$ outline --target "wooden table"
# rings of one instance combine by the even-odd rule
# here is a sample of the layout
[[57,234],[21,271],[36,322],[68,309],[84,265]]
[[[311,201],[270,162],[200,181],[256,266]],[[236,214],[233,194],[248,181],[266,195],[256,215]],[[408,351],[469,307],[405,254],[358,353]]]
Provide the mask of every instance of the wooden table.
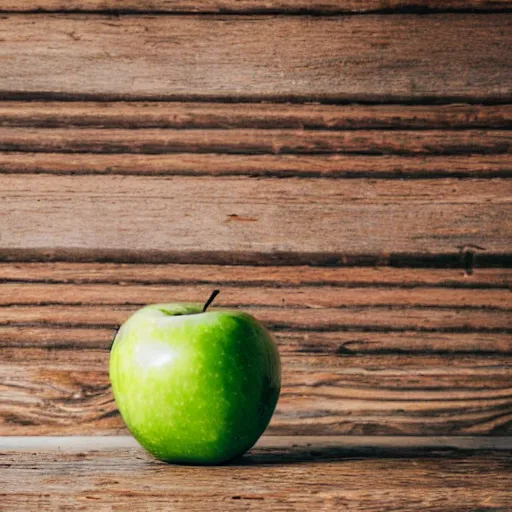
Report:
[[177,466],[165,464],[152,458],[130,436],[76,437],[0,437],[0,510],[95,510],[186,510],[190,511],[215,510],[357,510],[365,511],[408,510],[504,512],[512,508],[512,439],[508,437],[483,438],[473,437],[401,437],[383,436],[263,437],[253,451],[230,465],[211,467]]

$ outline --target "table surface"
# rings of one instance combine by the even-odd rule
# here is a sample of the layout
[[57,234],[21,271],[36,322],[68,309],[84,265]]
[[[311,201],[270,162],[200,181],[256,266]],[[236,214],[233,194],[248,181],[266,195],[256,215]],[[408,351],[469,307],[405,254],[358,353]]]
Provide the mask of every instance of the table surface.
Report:
[[504,511],[512,510],[512,437],[387,437],[383,436],[263,437],[254,449],[240,459],[228,465],[207,467],[169,465],[153,459],[129,436],[91,437],[0,437],[0,511],[21,510],[190,510],[366,510]]

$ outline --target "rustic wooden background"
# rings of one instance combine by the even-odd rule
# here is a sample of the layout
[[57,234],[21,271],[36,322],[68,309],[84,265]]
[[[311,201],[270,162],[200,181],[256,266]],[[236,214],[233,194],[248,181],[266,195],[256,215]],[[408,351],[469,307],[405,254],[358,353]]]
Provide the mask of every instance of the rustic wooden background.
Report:
[[512,219],[512,2],[508,0],[126,0],[1,0],[0,29],[0,435],[116,434],[124,431],[109,389],[107,362],[114,330],[131,312],[150,301],[204,301],[213,287],[223,289],[217,304],[240,307],[263,319],[275,334],[284,360],[283,393],[268,433],[284,435],[366,434],[510,434],[512,430]]

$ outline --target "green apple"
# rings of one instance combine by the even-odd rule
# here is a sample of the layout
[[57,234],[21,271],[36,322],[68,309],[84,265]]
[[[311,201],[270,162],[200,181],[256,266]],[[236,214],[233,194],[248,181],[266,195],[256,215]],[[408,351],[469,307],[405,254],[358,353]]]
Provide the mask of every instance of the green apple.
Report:
[[271,336],[261,323],[249,314],[236,310],[206,310],[218,291],[216,290],[204,306],[197,304],[158,304],[146,306],[135,313],[120,327],[113,344],[110,359],[110,378],[116,403],[127,426],[139,443],[154,456],[167,462],[191,464],[218,464],[243,454],[254,445],[268,425],[276,405],[280,390],[280,361],[277,347]]

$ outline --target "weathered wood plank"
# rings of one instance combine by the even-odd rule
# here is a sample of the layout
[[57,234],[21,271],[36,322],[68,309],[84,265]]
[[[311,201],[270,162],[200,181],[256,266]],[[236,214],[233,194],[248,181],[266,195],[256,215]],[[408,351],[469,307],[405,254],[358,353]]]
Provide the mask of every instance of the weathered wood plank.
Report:
[[463,269],[443,268],[342,267],[276,266],[184,265],[164,265],[100,263],[70,263],[66,262],[26,263],[0,263],[0,282],[39,283],[72,283],[78,285],[86,283],[117,284],[137,283],[152,284],[188,284],[192,285],[207,284],[223,286],[230,285],[272,287],[322,285],[345,287],[366,286],[396,286],[402,288],[412,288],[421,286],[451,288],[512,288],[512,269],[500,268],[478,268],[468,275]]
[[315,154],[319,153],[394,154],[435,154],[512,153],[512,132],[507,130],[424,131],[380,130],[335,131],[317,130],[252,130],[242,129],[232,130],[128,129],[76,128],[0,128],[0,150],[38,152],[137,153],[154,154],[174,152],[252,154],[292,154],[296,153]]
[[[282,353],[317,354],[389,354],[393,353],[412,354],[469,354],[497,354],[512,355],[512,334],[497,332],[425,332],[395,330],[391,327],[386,331],[379,332],[351,330],[341,330],[336,332],[310,331],[291,331],[285,330],[273,332]],[[115,328],[95,327],[66,327],[42,324],[34,326],[4,325],[0,326],[0,346],[6,355],[8,349],[19,348],[72,349],[84,350],[89,349],[109,349],[115,333]]]
[[[91,510],[131,508],[144,511],[165,509],[197,511],[212,510],[314,510],[347,509],[367,512],[423,510],[441,512],[476,510],[506,510],[512,498],[509,487],[510,457],[506,451],[498,451],[494,446],[507,450],[507,444],[472,438],[413,438],[279,437],[266,436],[245,457],[226,466],[211,468],[167,465],[151,458],[130,438],[45,438],[21,440],[12,437],[0,441],[3,465],[0,476],[5,484],[0,492],[3,505],[9,510],[31,510],[46,511],[64,508]],[[474,451],[477,446],[487,447],[486,451]],[[30,467],[30,478],[25,477]]]
[[[273,434],[409,434],[418,435],[506,433],[510,432],[512,413],[511,360],[502,356],[435,356],[383,355],[337,356],[282,353],[283,385],[281,397],[269,430]],[[1,375],[2,381],[0,435],[28,434],[85,433],[120,432],[123,427],[112,397],[108,380],[108,351],[89,350],[83,351],[31,349],[2,349]]]
[[281,177],[308,177],[343,178],[348,177],[391,178],[468,177],[512,177],[512,160],[509,154],[421,155],[412,156],[396,155],[347,155],[339,154],[293,155],[289,154],[253,155],[182,153],[152,154],[42,153],[10,152],[0,152],[0,173],[102,174],[178,175],[203,176],[235,176],[239,175]]
[[249,103],[140,102],[59,102],[55,101],[35,102],[5,101],[0,103],[0,126],[57,128],[84,127],[118,128],[245,129],[368,129],[401,128],[427,129],[508,128],[512,126],[512,105],[483,105],[459,104],[437,105],[333,105],[311,104]]
[[[344,288],[326,285],[301,287],[267,288],[256,286],[228,286],[223,286],[222,295],[215,304],[225,307],[242,307],[248,305],[252,307],[296,307],[317,308],[372,307],[390,307],[473,308],[477,309],[486,308],[512,312],[512,289],[474,289],[469,292],[465,289],[439,289],[421,286],[409,289],[382,286],[376,287],[371,286]],[[179,284],[147,285],[83,284],[78,286],[74,284],[5,283],[0,285],[0,306],[41,304],[86,305],[144,305],[148,303],[177,302],[204,302],[213,288],[210,284],[183,285]]]
[[282,258],[300,262],[301,253],[314,262],[315,254],[328,255],[336,260],[345,255],[422,253],[431,254],[457,253],[464,246],[477,246],[492,254],[509,254],[511,229],[509,182],[502,180],[418,180],[414,181],[328,180],[225,178],[221,180],[190,177],[72,176],[6,175],[2,178],[0,213],[4,219],[0,231],[0,255],[7,257],[28,250],[62,252],[77,250],[81,253],[93,252],[98,259],[105,253],[123,258],[128,253],[168,255],[170,261],[179,252],[191,264],[194,252],[231,254],[233,260],[251,253],[260,254],[260,261],[282,254]]
[[0,97],[13,99],[20,95],[35,97],[190,99],[198,98],[360,101],[420,101],[427,100],[512,102],[510,25],[511,14],[476,16],[470,14],[327,17],[277,16],[218,16],[128,16],[113,18],[73,15],[40,15],[35,23],[32,15],[5,15],[0,24],[4,73],[0,77]]
[[430,11],[450,11],[463,10],[482,11],[503,10],[512,8],[511,0],[342,0],[270,0],[200,0],[123,0],[122,4],[115,0],[3,0],[0,6],[0,12],[49,11],[87,11],[110,12],[179,12],[234,13],[276,12],[291,13],[326,13],[367,12],[415,9]]
[[353,177],[390,178],[469,177],[512,177],[512,163],[509,154],[477,155],[418,155],[414,156],[392,155],[344,155],[340,154],[326,155],[251,155],[176,153],[152,155],[145,154],[41,153],[0,152],[0,172],[7,173],[97,174],[111,174],[232,176],[241,175],[277,177],[315,177],[336,178]]
[[[384,307],[376,308],[309,308],[243,307],[263,321],[273,330],[328,331],[381,331],[454,332],[509,332],[512,320],[506,311],[483,309],[449,309],[421,307],[417,308]],[[110,328],[117,328],[138,306],[105,305],[101,306],[57,306],[32,306],[13,306],[0,309],[0,325],[32,325],[40,323],[58,326],[94,326]]]
[[[333,332],[311,331],[306,332],[280,331],[273,333],[282,353],[351,355],[376,354],[457,354],[495,354],[512,355],[512,335],[504,333],[452,332],[422,332],[391,330],[381,332],[361,331],[341,331]],[[49,336],[50,327],[39,334],[37,328],[23,330],[20,327],[18,339],[23,341],[16,346],[22,346],[27,340],[28,332],[34,335],[32,346],[53,346],[51,340],[58,337],[58,331],[54,329]],[[16,345],[16,337],[15,328],[10,328],[14,331],[8,340],[11,345]],[[102,336],[91,332],[89,340],[102,340]],[[85,346],[85,335],[79,342],[81,347]],[[0,347],[3,329],[10,329],[6,327],[0,329]],[[72,331],[67,335],[68,339],[73,339]],[[104,343],[105,347],[109,349],[109,345]],[[6,331],[5,336],[10,336]]]

